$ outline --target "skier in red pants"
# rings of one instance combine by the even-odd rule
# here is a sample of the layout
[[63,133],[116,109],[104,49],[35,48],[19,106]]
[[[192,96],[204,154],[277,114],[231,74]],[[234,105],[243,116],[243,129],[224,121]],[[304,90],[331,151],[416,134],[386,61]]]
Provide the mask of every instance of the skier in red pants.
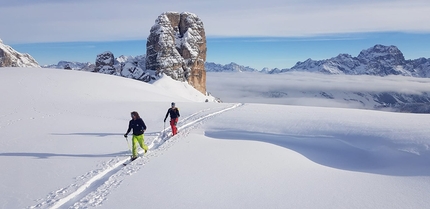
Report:
[[165,117],[164,122],[166,122],[166,120],[169,114],[170,114],[170,119],[171,117],[170,123],[172,131],[172,134],[173,136],[177,134],[177,129],[176,125],[180,116],[179,109],[176,107],[174,102],[171,103],[171,108],[169,108],[167,112]]

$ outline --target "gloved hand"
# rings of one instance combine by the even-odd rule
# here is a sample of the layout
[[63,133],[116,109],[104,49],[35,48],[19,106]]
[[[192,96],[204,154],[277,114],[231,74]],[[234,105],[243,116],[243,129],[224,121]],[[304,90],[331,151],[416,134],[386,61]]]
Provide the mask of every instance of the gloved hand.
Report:
[[166,118],[165,117],[164,122],[166,122]]
[[124,134],[124,137],[127,138],[127,134]]

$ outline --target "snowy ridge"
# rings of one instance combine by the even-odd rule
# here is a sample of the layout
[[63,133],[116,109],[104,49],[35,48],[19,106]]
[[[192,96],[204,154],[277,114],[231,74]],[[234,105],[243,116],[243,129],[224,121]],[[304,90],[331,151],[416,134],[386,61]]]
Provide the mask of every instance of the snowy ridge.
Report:
[[[156,81],[152,81],[151,84],[157,87],[159,87],[166,90],[172,94],[175,95],[182,95],[182,97],[186,98],[192,101],[211,102],[220,102],[219,99],[209,94],[204,95],[189,84],[186,82],[182,82],[174,80],[170,77],[164,74],[162,74]],[[187,94],[183,94],[184,90],[188,93]]]
[[28,54],[26,53],[23,54],[18,52],[11,47],[7,45],[3,44],[3,43],[0,39],[0,67],[40,67],[36,60]]

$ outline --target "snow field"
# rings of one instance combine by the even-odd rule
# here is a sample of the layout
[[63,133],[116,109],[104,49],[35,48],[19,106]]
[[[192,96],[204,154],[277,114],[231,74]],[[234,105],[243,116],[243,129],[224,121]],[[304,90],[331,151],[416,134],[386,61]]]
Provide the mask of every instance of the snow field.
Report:
[[[208,97],[196,94],[185,85],[163,78],[157,83],[149,84],[119,77],[85,72],[44,69],[18,68],[0,68],[0,97],[2,101],[0,111],[0,180],[0,208],[141,208],[371,208],[427,208],[430,203],[428,197],[430,193],[430,129],[430,115],[408,114],[349,109],[258,104],[232,104],[202,103]],[[130,153],[123,135],[127,128],[130,111],[138,111],[148,126],[144,142],[150,146],[150,152],[125,167],[121,166]],[[180,109],[182,117],[178,124],[179,132],[177,136],[171,137],[167,122],[164,136],[164,115],[173,100]]]
[[[1,98],[5,98],[0,109],[0,128],[1,136],[0,165],[8,169],[0,174],[0,178],[5,180],[2,186],[0,202],[3,208],[20,208],[41,202],[49,194],[48,200],[56,200],[67,195],[91,178],[129,155],[129,151],[123,136],[127,128],[130,112],[137,109],[149,127],[146,136],[148,140],[157,135],[163,126],[163,119],[166,111],[172,101],[176,101],[184,117],[202,109],[207,109],[216,104],[210,103],[199,103],[193,107],[181,106],[182,102],[189,104],[189,100],[149,84],[120,77],[90,73],[49,69],[13,68],[0,68],[0,92]],[[183,94],[188,96],[192,94],[184,90]],[[42,207],[47,207],[54,202],[49,202]]]
[[[123,178],[124,175],[130,175],[132,173],[136,172],[153,157],[157,155],[151,152],[155,152],[162,151],[167,148],[157,149],[161,146],[169,139],[172,137],[171,133],[167,133],[166,131],[172,131],[168,128],[161,131],[156,137],[147,141],[149,150],[145,155],[142,149],[138,154],[144,156],[144,161],[135,166],[129,169],[122,170],[124,163],[128,161],[129,158],[125,158],[103,170],[94,176],[69,195],[56,201],[54,205],[50,206],[50,208],[63,208],[61,207],[70,208],[68,207],[78,208],[92,206],[97,206],[102,203],[112,188],[116,187],[122,182],[117,179]],[[241,104],[237,104],[230,107],[224,108],[215,112],[210,108],[205,110],[200,111],[183,118],[178,124],[178,130],[181,131],[187,130],[187,128],[199,122],[224,112],[238,107]],[[39,204],[31,208],[37,208],[54,200],[49,197],[46,201]],[[127,165],[128,169],[132,165]]]
[[[144,172],[137,173],[123,181],[128,187],[122,187],[113,192],[103,206],[107,208],[114,208],[125,204],[153,208],[348,208],[426,208],[430,203],[428,199],[430,182],[429,152],[428,145],[430,141],[428,130],[422,129],[430,125],[428,115],[403,114],[361,110],[256,104],[247,104],[212,119],[193,129],[186,137],[181,135],[176,144],[160,157],[147,164]],[[128,192],[135,195],[123,196]]]

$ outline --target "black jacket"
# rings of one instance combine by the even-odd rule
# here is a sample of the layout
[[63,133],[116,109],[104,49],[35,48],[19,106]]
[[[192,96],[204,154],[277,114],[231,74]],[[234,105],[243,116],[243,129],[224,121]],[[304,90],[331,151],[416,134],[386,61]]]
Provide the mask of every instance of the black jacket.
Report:
[[128,129],[126,133],[127,135],[133,128],[133,135],[139,136],[137,135],[142,135],[146,129],[147,128],[144,122],[141,118],[134,120],[130,120]]
[[173,119],[180,117],[179,109],[175,107],[176,108],[169,108],[167,112],[164,120],[166,120],[166,119],[170,113],[170,118]]

